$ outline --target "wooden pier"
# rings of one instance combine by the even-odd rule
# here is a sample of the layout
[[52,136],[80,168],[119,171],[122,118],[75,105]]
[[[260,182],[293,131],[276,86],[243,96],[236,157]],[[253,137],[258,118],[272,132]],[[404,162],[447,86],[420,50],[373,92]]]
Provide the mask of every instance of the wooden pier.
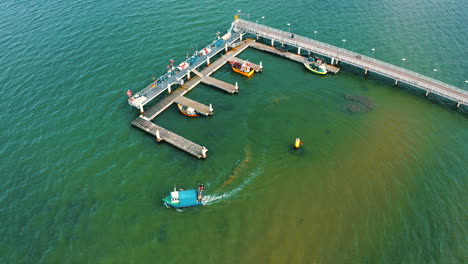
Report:
[[[304,62],[305,58],[303,56],[289,52],[285,51],[278,50],[277,48],[270,46],[257,42],[251,42],[250,47],[263,51],[267,52],[298,62],[302,64]],[[338,73],[339,69],[339,68],[329,64],[326,64],[327,71],[328,71],[334,74]]]
[[331,58],[331,64],[333,65],[338,61],[346,63],[363,69],[366,74],[370,71],[391,78],[395,80],[395,86],[399,82],[403,82],[426,91],[426,94],[433,93],[456,102],[458,108],[461,104],[468,105],[468,91],[459,88],[409,70],[354,52],[318,41],[307,38],[293,33],[280,30],[256,23],[240,19],[234,20],[234,31],[259,37],[271,40],[272,46],[276,42],[297,48],[299,54],[301,50],[318,54]]
[[237,93],[238,91],[238,87],[235,85],[230,84],[225,82],[209,76],[206,76],[202,78],[202,83],[215,87],[230,93]]
[[[199,84],[203,83],[223,90],[229,93],[238,93],[237,83],[233,85],[209,76],[231,60],[243,63],[247,61],[235,57],[249,47],[268,52],[300,63],[304,62],[305,57],[301,56],[301,52],[313,53],[330,58],[330,64],[326,64],[328,72],[337,73],[340,69],[333,65],[339,61],[364,69],[366,75],[369,71],[377,73],[395,80],[395,86],[399,82],[404,82],[419,88],[426,90],[426,97],[430,92],[457,102],[457,107],[468,104],[468,92],[453,86],[408,70],[357,53],[304,37],[241,19],[237,19],[233,23],[227,34],[218,39],[207,47],[194,55],[156,80],[139,92],[129,98],[129,104],[140,109],[141,115],[131,122],[135,126],[152,135],[159,141],[164,141],[198,158],[205,158],[208,149],[155,124],[152,120],[170,106],[176,103],[191,107],[200,114],[212,116],[213,110],[212,105],[208,106],[183,96]],[[256,42],[252,39],[243,40],[244,34],[250,34],[259,38],[271,40],[271,46]],[[283,46],[287,45],[297,49],[297,54],[276,49],[274,43],[279,43]],[[169,93],[147,110],[143,109],[145,105],[164,92]],[[255,71],[261,71],[263,66],[248,62]],[[226,53],[213,61],[213,57],[222,52]],[[172,91],[174,85],[179,87]]]
[[170,131],[150,121],[140,117],[139,117],[132,121],[132,124],[141,129],[151,134],[155,137],[157,141],[164,141],[198,158],[206,158],[206,153],[208,150],[204,147],[193,142]]

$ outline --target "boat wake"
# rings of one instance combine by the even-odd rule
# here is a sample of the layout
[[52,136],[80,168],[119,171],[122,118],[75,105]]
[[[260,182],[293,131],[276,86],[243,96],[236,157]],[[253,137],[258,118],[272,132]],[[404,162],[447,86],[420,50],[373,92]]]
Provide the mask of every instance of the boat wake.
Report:
[[209,205],[217,203],[227,199],[236,195],[241,191],[255,179],[258,175],[262,174],[264,170],[263,165],[263,161],[255,170],[251,172],[247,178],[236,188],[228,192],[227,192],[220,194],[207,195],[202,198],[202,204],[205,205]]

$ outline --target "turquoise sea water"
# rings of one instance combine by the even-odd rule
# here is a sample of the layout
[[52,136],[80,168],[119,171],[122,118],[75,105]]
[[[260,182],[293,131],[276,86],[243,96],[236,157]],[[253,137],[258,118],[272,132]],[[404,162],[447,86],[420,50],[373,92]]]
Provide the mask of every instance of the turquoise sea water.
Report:
[[[453,102],[431,96],[407,86],[393,87],[391,80],[372,75],[364,79],[360,70],[344,66],[339,74],[322,77],[307,73],[300,64],[254,50],[246,50],[239,57],[255,62],[263,61],[264,71],[247,80],[225,66],[213,76],[230,83],[239,82],[239,95],[229,95],[202,84],[187,95],[191,98],[215,106],[214,116],[188,119],[171,106],[154,122],[209,148],[208,160],[198,160],[164,143],[158,145],[152,137],[129,125],[139,112],[127,104],[125,90],[138,91],[164,72],[169,60],[183,61],[186,53],[204,47],[213,40],[217,31],[225,33],[238,9],[250,14],[250,19],[287,31],[290,22],[292,32],[313,38],[332,44],[346,48],[369,56],[375,47],[375,57],[465,89],[468,65],[468,3],[461,1],[328,1],[318,4],[307,1],[98,1],[7,1],[0,2],[0,86],[2,90],[0,143],[0,263],[375,263],[465,263],[468,250],[466,242],[468,124],[466,107],[456,110]],[[207,205],[182,212],[166,209],[159,200],[176,185],[185,188],[195,187],[198,182],[206,183]],[[367,96],[375,107],[364,113],[348,113],[346,95]],[[293,151],[291,145],[297,136],[305,143],[299,151]]]

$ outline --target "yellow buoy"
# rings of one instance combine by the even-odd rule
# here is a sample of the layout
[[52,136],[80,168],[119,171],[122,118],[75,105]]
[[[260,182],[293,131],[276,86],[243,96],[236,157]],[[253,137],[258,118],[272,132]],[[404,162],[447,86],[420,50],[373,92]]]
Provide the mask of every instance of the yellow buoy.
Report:
[[296,138],[295,141],[294,145],[295,149],[299,149],[301,144],[302,144],[300,138]]

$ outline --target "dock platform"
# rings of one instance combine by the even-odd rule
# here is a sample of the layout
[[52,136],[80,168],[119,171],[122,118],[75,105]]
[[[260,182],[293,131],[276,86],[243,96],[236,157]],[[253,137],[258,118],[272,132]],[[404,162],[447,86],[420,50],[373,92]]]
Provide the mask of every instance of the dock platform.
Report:
[[215,87],[230,93],[232,94],[234,93],[238,93],[238,89],[237,85],[233,85],[220,80],[209,76],[206,76],[202,78],[201,82],[208,85]]
[[175,100],[175,104],[176,103],[193,108],[195,111],[206,116],[211,115],[213,114],[213,110],[212,107],[208,106],[188,98],[184,96],[180,96]]
[[206,158],[206,153],[208,150],[202,146],[195,143],[168,130],[150,121],[140,117],[132,121],[132,125],[136,126],[157,138],[159,133],[160,140],[166,141],[168,143],[198,158]]
[[[304,62],[305,58],[305,57],[300,55],[289,52],[281,51],[274,47],[270,46],[261,43],[255,42],[250,43],[250,47],[263,51],[269,52],[279,56],[284,57],[302,64]],[[338,73],[340,69],[339,68],[329,64],[326,64],[327,71],[334,74]]]

